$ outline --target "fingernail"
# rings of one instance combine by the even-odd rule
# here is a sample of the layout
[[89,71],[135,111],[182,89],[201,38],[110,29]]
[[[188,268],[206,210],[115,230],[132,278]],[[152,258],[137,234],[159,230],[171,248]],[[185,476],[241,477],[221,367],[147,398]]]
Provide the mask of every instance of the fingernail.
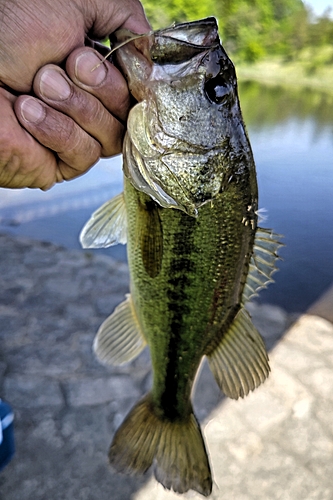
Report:
[[71,93],[71,88],[66,80],[58,71],[54,70],[45,70],[42,74],[40,78],[40,91],[43,96],[51,100],[60,101],[68,99]]
[[23,101],[21,105],[21,114],[24,120],[31,123],[37,124],[42,121],[45,115],[45,110],[43,106],[35,99],[31,97]]
[[107,70],[104,64],[98,56],[94,52],[88,51],[83,53],[77,58],[75,66],[75,74],[78,80],[82,82],[83,84],[94,87],[100,85],[105,79],[107,74]]

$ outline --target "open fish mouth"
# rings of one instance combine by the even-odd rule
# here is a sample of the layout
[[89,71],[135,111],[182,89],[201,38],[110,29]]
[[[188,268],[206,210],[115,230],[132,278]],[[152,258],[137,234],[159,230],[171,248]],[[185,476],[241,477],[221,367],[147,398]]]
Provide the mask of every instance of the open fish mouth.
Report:
[[203,20],[179,24],[144,35],[136,35],[126,30],[119,30],[114,34],[113,41],[118,48],[115,52],[115,61],[127,79],[131,93],[138,102],[131,110],[127,124],[127,133],[124,143],[124,173],[135,188],[147,194],[163,208],[177,208],[195,217],[199,207],[215,198],[223,189],[229,178],[229,164],[237,162],[242,170],[253,164],[253,157],[242,120],[238,100],[236,79],[234,67],[221,45],[215,18],[208,18]]
[[153,61],[157,61],[161,64],[176,64],[190,58],[196,54],[219,44],[219,38],[216,20],[213,16],[202,20],[185,23],[174,24],[167,28],[161,29],[142,35],[134,35],[129,30],[123,29],[117,30],[112,36],[111,40],[114,50],[127,42],[133,41],[137,49],[142,51],[148,39],[150,40],[149,47],[149,51],[145,51],[145,57],[149,58]]
[[210,50],[219,45],[219,39],[216,22],[215,18],[208,18],[201,21],[195,21],[191,23],[185,23],[174,25],[169,28],[159,30],[154,33],[154,39],[150,51],[151,59],[160,64],[176,64],[188,60],[194,56],[206,50]]

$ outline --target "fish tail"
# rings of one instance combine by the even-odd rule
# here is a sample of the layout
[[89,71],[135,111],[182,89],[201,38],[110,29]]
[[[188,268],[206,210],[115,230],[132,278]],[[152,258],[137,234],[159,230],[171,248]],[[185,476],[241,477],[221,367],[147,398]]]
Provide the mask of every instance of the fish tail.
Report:
[[210,495],[212,488],[212,481],[208,458],[200,428],[198,423],[193,413],[181,421],[172,421],[160,418],[156,414],[150,395],[148,393],[130,412],[116,433],[109,451],[109,459],[111,464],[116,471],[130,474],[145,473],[154,462],[154,471],[156,479],[166,488],[179,493],[184,493],[190,489],[195,490],[205,496]]

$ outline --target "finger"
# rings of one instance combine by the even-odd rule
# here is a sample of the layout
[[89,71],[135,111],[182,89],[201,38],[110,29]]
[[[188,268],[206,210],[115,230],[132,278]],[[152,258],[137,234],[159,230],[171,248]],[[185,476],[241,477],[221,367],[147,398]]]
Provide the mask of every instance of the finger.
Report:
[[35,140],[20,124],[17,120],[13,107],[17,98],[2,88],[0,88],[0,107],[1,111],[0,130],[0,187],[21,188],[25,187],[47,189],[51,187],[56,181],[57,162],[55,156],[48,150]]
[[103,39],[118,28],[123,27],[139,33],[146,33],[150,28],[139,0],[131,0],[67,1],[63,0],[51,1],[40,0],[22,1],[8,1],[0,0],[1,21],[0,40],[1,55],[0,60],[0,80],[11,88],[23,93],[30,92],[33,78],[39,68],[51,62],[60,64],[75,48],[84,45],[84,37],[88,34],[97,39]]
[[74,120],[50,107],[36,98],[28,96],[19,96],[15,103],[15,111],[18,118],[22,125],[44,146],[57,153],[60,160],[58,164],[57,182],[74,178],[86,171],[99,159],[101,152],[101,147],[98,141],[85,132]]
[[87,91],[99,99],[110,112],[125,123],[130,107],[130,96],[126,80],[117,68],[108,61],[104,61],[103,57],[96,51],[90,48],[78,48],[71,53],[66,62],[66,70],[69,76],[76,85]]
[[96,139],[101,144],[101,156],[107,157],[120,153],[124,131],[124,127],[103,105],[101,101],[88,92],[76,86],[67,76],[65,72],[55,65],[47,65],[38,72],[34,81],[34,92],[47,104],[71,118],[88,134]]
[[97,6],[94,19],[94,23],[91,29],[92,38],[102,39],[103,38],[119,28],[126,28],[136,33],[146,33],[151,29],[144,12],[142,5],[139,0],[124,0],[112,2],[109,0],[105,0],[91,5]]

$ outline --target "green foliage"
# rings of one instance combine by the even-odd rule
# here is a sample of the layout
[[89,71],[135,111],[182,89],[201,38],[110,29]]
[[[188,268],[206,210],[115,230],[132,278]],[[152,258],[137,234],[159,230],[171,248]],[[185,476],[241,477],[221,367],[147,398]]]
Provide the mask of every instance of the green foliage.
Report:
[[216,0],[205,0],[204,2],[200,2],[188,0],[161,0],[157,2],[154,0],[142,0],[147,16],[154,29],[165,27],[175,22],[191,21],[211,16],[213,16],[216,11]]
[[330,17],[331,10],[329,9],[316,21],[318,22],[312,23],[309,27],[309,45],[316,46],[322,46],[332,44],[333,36],[333,22]]
[[223,43],[229,53],[238,60],[252,63],[271,55],[282,55],[287,60],[295,59],[301,51],[307,47],[325,46],[330,43],[333,38],[333,23],[328,10],[318,19],[314,19],[310,10],[306,8],[301,0],[158,0],[142,0],[148,18],[154,29],[165,27],[175,22],[189,21],[210,16],[217,17]]

